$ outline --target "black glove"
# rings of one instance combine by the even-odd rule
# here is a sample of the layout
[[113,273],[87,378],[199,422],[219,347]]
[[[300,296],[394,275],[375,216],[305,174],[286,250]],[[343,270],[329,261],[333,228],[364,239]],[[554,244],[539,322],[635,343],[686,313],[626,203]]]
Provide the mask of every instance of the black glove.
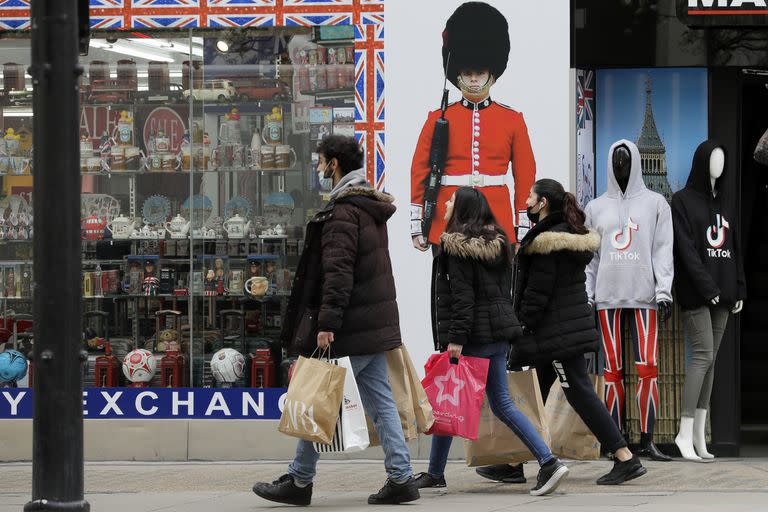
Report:
[[672,306],[670,302],[666,301],[662,301],[658,303],[658,317],[661,322],[666,322],[670,318],[672,310]]

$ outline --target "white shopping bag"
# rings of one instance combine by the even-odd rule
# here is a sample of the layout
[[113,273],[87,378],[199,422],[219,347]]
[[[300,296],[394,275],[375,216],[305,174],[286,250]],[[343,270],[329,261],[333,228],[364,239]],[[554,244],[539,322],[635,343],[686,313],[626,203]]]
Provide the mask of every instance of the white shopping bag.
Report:
[[331,444],[313,443],[318,453],[348,452],[357,452],[365,450],[369,445],[369,436],[365,414],[349,357],[330,360],[339,366],[346,368],[343,396],[339,418]]

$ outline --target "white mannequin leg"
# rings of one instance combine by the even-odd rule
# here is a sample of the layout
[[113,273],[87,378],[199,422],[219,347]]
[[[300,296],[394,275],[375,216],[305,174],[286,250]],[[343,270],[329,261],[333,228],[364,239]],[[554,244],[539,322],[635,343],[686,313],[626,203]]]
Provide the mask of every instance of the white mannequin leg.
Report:
[[693,443],[696,453],[703,459],[713,459],[716,457],[707,451],[706,442],[706,425],[707,409],[696,409],[693,428]]
[[679,432],[675,439],[675,443],[683,456],[686,460],[699,461],[703,460],[695,452],[693,444],[693,436],[694,418],[682,416],[681,419]]

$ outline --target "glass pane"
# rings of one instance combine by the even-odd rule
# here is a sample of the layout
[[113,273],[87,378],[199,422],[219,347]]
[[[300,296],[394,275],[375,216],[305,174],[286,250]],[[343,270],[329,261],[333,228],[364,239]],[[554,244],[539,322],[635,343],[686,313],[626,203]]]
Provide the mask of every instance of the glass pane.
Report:
[[[316,174],[318,142],[330,134],[354,135],[354,42],[350,26],[327,31],[297,28],[178,35],[151,34],[91,39],[89,55],[80,59],[86,71],[81,80],[80,148],[84,316],[84,344],[87,349],[86,386],[214,386],[277,387],[286,385],[290,362],[280,347],[279,336],[304,237],[304,225],[328,200]],[[31,350],[30,319],[32,289],[32,131],[31,82],[24,70],[31,64],[29,39],[0,40],[4,58],[1,100],[3,140],[0,151],[0,337],[25,352]],[[113,358],[95,363],[108,349]],[[12,337],[15,317],[19,334]]]

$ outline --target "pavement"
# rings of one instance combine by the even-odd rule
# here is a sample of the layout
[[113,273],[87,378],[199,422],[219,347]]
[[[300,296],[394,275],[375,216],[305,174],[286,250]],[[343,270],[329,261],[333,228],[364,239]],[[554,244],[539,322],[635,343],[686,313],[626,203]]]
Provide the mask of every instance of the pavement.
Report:
[[[609,461],[567,462],[571,470],[569,478],[554,495],[538,498],[528,495],[528,489],[533,486],[538,468],[536,464],[526,464],[525,470],[529,483],[524,485],[497,484],[483,479],[461,462],[449,463],[446,473],[448,489],[422,491],[422,500],[401,506],[400,511],[489,512],[514,511],[549,512],[569,510],[591,512],[623,511],[641,512],[768,511],[768,458],[755,459],[720,459],[712,463],[693,463],[678,461],[667,463],[647,462],[648,475],[618,487],[595,486],[595,480],[610,469]],[[226,512],[284,510],[290,508],[261,500],[250,491],[255,481],[272,481],[285,472],[286,462],[231,463],[90,463],[86,465],[86,497],[93,511],[130,512],[182,511],[187,512]],[[382,461],[320,461],[314,486],[313,507],[324,510],[371,511],[366,503],[367,496],[380,488],[385,479]],[[31,465],[19,463],[0,464],[0,512],[20,511],[31,495]],[[426,462],[415,461],[415,471],[426,470]]]

